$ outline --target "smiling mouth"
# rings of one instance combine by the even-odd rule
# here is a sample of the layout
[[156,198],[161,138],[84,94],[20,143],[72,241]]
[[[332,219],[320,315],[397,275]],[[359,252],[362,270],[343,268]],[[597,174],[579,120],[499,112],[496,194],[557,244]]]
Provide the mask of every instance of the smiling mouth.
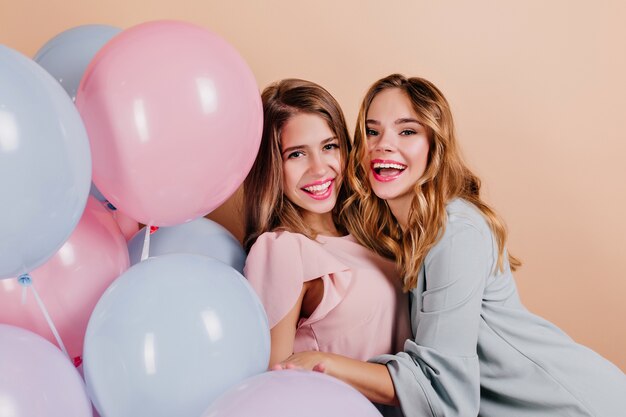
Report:
[[406,165],[395,162],[379,161],[372,161],[371,168],[375,178],[379,181],[385,182],[393,180],[400,176],[407,167]]
[[334,182],[334,179],[329,179],[322,182],[315,183],[301,188],[302,192],[303,191],[311,197],[317,200],[322,200],[328,198],[331,194],[332,190],[332,186]]

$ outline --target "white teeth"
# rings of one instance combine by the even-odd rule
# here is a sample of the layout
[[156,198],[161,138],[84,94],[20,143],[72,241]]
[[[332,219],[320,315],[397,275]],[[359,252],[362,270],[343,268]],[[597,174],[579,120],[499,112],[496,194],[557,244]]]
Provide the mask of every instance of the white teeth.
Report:
[[315,193],[318,192],[324,191],[328,189],[332,181],[330,180],[322,184],[309,186],[310,187],[304,187],[303,189],[309,192]]
[[390,163],[374,163],[373,167],[375,168],[373,169],[383,169],[387,168],[396,169],[402,170],[406,168],[406,166],[400,164]]

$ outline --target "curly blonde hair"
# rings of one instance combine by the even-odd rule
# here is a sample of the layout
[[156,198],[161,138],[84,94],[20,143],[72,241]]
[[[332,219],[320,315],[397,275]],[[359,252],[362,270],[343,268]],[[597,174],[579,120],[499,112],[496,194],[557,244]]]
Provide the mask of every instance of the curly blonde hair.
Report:
[[[380,254],[396,261],[403,279],[403,288],[407,292],[416,286],[419,270],[428,252],[442,236],[447,221],[446,204],[454,198],[462,198],[476,206],[484,216],[495,236],[499,251],[497,267],[501,271],[504,267],[505,245],[507,234],[503,221],[480,197],[481,181],[463,162],[455,135],[453,120],[449,104],[439,89],[429,81],[418,77],[408,78],[399,74],[392,74],[374,83],[366,94],[359,111],[352,152],[349,159],[345,179],[356,192],[345,201],[342,213],[344,222],[353,235],[363,244]],[[379,198],[373,193],[368,179],[369,167],[364,165],[368,151],[366,131],[366,117],[373,99],[379,92],[392,88],[399,89],[407,95],[418,118],[427,129],[429,141],[429,152],[426,170],[413,187],[414,194],[409,212],[407,226],[403,232],[385,201]],[[509,254],[508,259],[513,271],[522,264],[518,259]]]

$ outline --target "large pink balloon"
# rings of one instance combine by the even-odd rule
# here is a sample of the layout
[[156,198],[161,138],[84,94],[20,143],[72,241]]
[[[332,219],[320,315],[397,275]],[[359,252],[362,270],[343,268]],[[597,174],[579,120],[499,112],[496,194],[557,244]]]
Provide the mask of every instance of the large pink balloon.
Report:
[[0,324],[0,417],[31,417],[35,416],[56,417],[92,417],[91,405],[82,380],[78,372],[61,352],[60,350],[36,334],[13,326]]
[[201,27],[177,21],[156,21],[135,26],[120,33],[100,50],[87,69],[77,92],[76,103],[88,131],[93,157],[93,181],[104,196],[122,212],[144,224],[160,226],[176,225],[204,215],[216,208],[238,188],[247,174],[258,152],[262,127],[262,109],[260,97],[254,76],[237,51],[220,37]]
[[[34,285],[50,315],[70,356],[74,358],[81,356],[85,332],[90,315],[99,299],[111,282],[129,267],[129,257],[125,240],[117,224],[108,211],[95,198],[90,196],[84,213],[76,228],[68,240],[52,258],[30,274]],[[28,290],[25,304],[22,304],[22,286],[14,279],[0,280],[0,322],[22,327],[38,334],[56,344],[56,341],[32,293]]]

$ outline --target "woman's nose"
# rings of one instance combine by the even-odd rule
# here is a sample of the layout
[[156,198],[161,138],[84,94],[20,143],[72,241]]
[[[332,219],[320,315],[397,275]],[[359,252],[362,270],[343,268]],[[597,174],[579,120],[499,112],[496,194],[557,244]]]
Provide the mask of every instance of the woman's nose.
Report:
[[309,167],[309,171],[312,175],[319,176],[320,176],[326,173],[327,169],[328,166],[326,162],[321,156],[317,155],[316,155],[311,158]]
[[376,139],[377,139],[370,150],[381,152],[392,152],[395,148],[395,141],[391,134],[383,131],[379,135]]

